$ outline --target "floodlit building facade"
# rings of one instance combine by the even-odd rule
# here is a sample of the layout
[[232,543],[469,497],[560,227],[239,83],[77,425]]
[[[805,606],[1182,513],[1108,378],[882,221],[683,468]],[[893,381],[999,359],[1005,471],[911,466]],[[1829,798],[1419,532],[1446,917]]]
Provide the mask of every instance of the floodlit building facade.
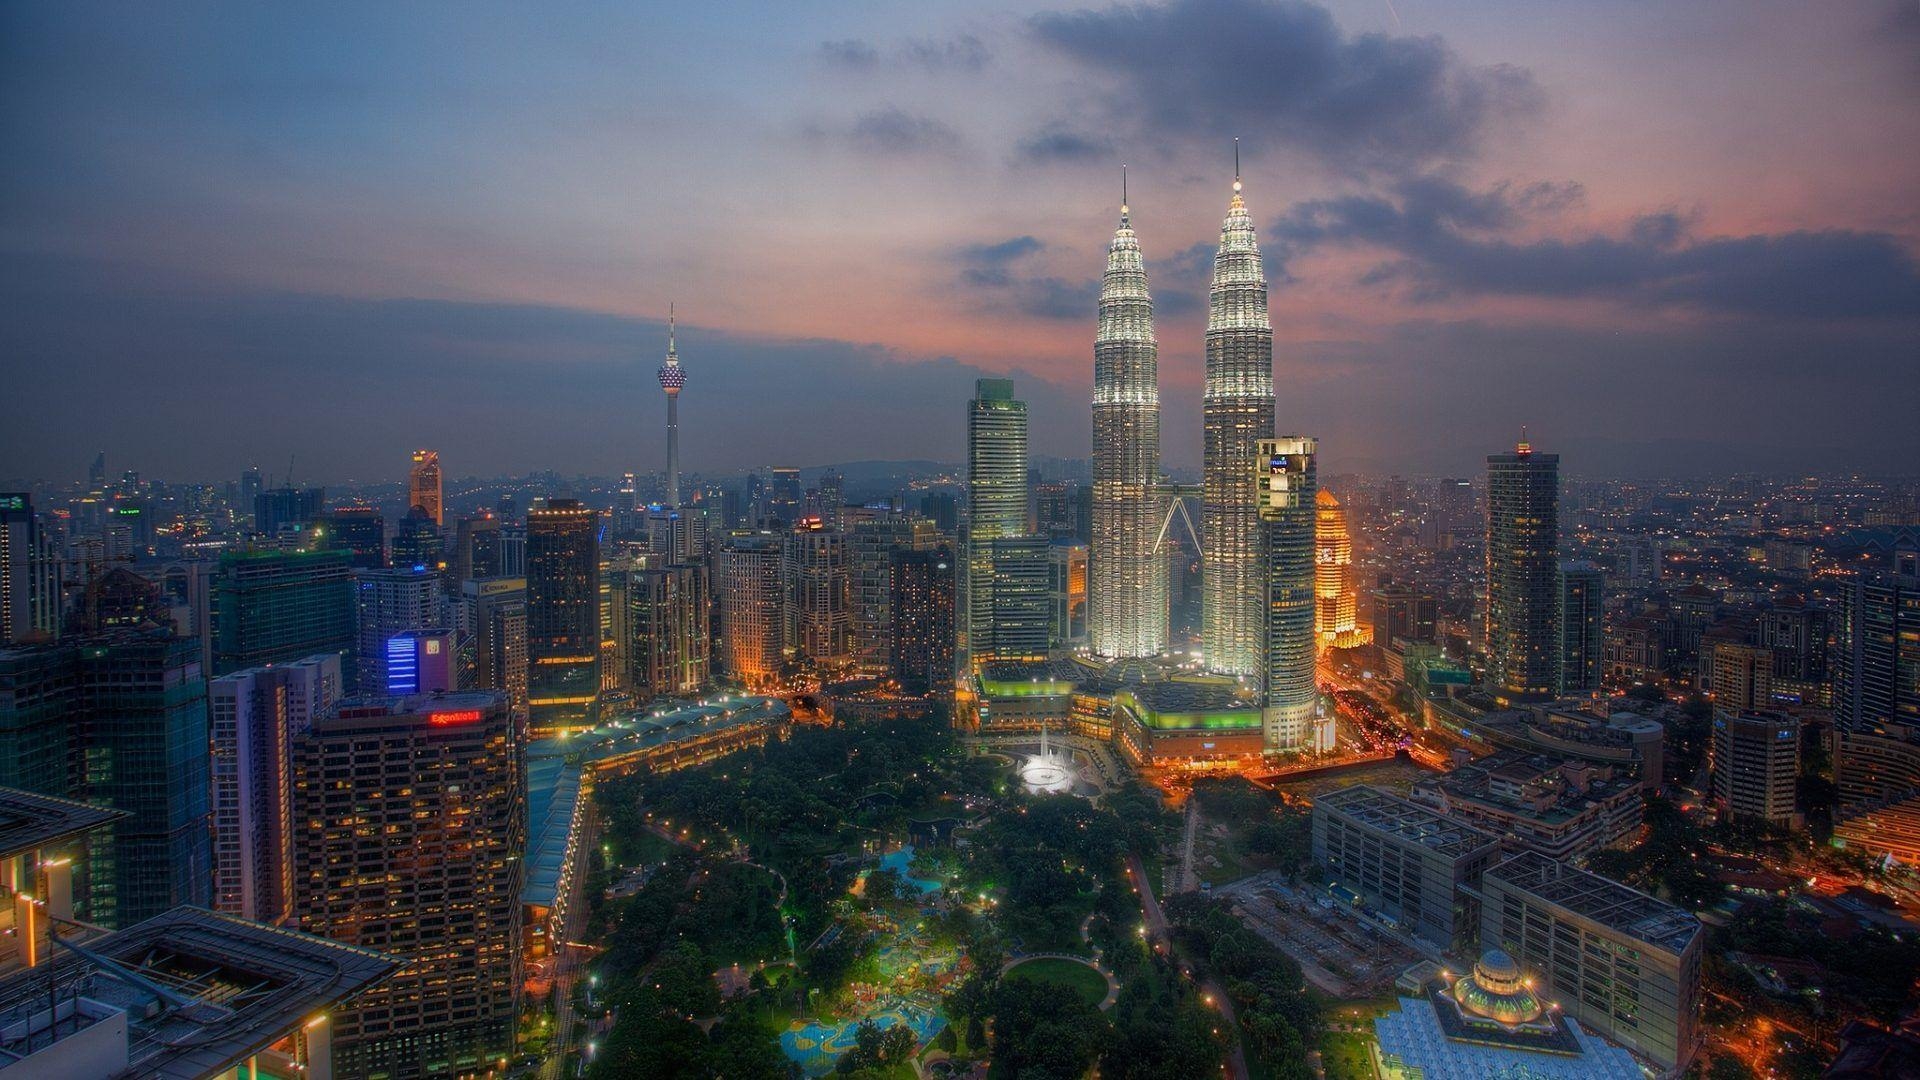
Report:
[[[1028,469],[1028,424],[1026,403],[1015,399],[1011,380],[980,379],[968,409],[968,508],[961,604],[963,613],[958,644],[962,663],[970,668],[994,656],[995,580],[995,541],[1027,535],[1029,482]],[[1045,547],[1040,552],[1041,631],[1044,636]]]
[[1260,680],[1265,748],[1268,753],[1305,750],[1312,732],[1317,700],[1315,631],[1316,589],[1317,441],[1298,436],[1258,443],[1256,506],[1260,545],[1261,651]]
[[589,725],[600,688],[601,632],[599,530],[599,513],[573,499],[554,498],[529,511],[526,542],[527,644],[531,722],[535,729],[551,730]]
[[1110,245],[1099,301],[1099,325],[1094,347],[1092,536],[1088,557],[1090,573],[1088,631],[1093,654],[1111,659],[1154,656],[1167,647],[1167,564],[1154,550],[1162,501],[1158,498],[1160,431],[1156,343],[1148,281],[1140,248],[1123,201],[1120,224]]

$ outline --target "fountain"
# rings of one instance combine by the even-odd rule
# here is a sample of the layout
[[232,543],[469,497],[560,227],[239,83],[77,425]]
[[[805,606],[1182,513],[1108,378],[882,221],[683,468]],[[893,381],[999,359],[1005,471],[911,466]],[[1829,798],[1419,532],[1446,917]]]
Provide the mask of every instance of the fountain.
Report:
[[1023,786],[1031,794],[1056,794],[1069,792],[1073,788],[1075,772],[1070,754],[1062,755],[1056,754],[1049,742],[1048,728],[1043,723],[1039,752],[1026,758],[1019,771]]

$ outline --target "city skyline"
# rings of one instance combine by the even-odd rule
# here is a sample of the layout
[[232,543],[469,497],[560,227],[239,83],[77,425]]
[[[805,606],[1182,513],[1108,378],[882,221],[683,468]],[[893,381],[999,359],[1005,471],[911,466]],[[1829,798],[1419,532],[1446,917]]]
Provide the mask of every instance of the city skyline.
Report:
[[[61,479],[95,448],[159,474],[210,478],[302,450],[304,476],[362,478],[419,442],[482,474],[569,467],[608,473],[663,467],[662,404],[647,392],[669,294],[728,295],[682,333],[701,358],[702,394],[688,405],[685,458],[717,473],[763,460],[959,459],[963,434],[942,409],[980,376],[1016,378],[1033,407],[1037,456],[1080,456],[1087,445],[1085,342],[1098,282],[1089,265],[1110,224],[1112,171],[1130,161],[1137,228],[1157,256],[1165,460],[1171,470],[1196,465],[1207,227],[1238,135],[1261,203],[1283,376],[1322,403],[1322,451],[1337,470],[1468,472],[1491,435],[1526,424],[1597,475],[1752,469],[1873,470],[1916,449],[1900,375],[1920,321],[1909,192],[1920,177],[1909,51],[1918,22],[1905,7],[1866,4],[1829,16],[1717,4],[1622,17],[1611,4],[1554,15],[1497,4],[1438,11],[1196,0],[1129,9],[775,13],[757,21],[725,63],[688,69],[725,30],[698,11],[598,27],[594,41],[566,19],[520,51],[511,15],[448,28],[427,8],[371,20],[283,12],[229,25],[190,11],[161,26],[9,11],[6,319],[0,327],[33,414],[0,440],[0,456],[26,479]],[[1197,57],[1287,56],[1324,75],[1248,80],[1239,99]],[[1147,35],[1166,41],[1181,74],[1152,75],[1132,52]],[[368,438],[324,439],[328,407],[359,409]],[[447,407],[399,431],[406,400],[430,385]],[[116,423],[83,448],[62,434],[105,413]],[[212,409],[226,421],[185,440],[180,418]],[[140,131],[123,143],[74,141],[81,128]],[[497,115],[505,140],[457,116]],[[1784,448],[1759,434],[1784,427],[1802,435]],[[542,88],[502,104],[497,85]]]

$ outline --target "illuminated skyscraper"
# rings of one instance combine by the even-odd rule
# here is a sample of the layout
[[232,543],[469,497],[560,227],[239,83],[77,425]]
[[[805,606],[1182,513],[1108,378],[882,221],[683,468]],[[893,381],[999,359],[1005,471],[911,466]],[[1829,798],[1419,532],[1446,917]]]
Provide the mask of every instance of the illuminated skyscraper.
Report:
[[574,499],[551,498],[545,506],[529,510],[526,542],[527,644],[531,722],[535,729],[561,729],[583,726],[590,721],[600,685],[601,616],[600,612],[599,513]]
[[[1559,692],[1563,696],[1577,696],[1599,691],[1604,667],[1605,575],[1601,567],[1591,562],[1569,561],[1559,565],[1559,610],[1562,651]],[[1771,671],[1772,655],[1770,650],[1761,650],[1767,670]]]
[[952,692],[954,671],[955,591],[955,562],[951,548],[943,545],[929,551],[894,548],[890,553],[892,596],[890,606],[891,631],[888,638],[891,660],[890,673],[907,693],[939,694]]
[[722,665],[727,675],[750,688],[764,687],[779,679],[783,663],[785,597],[782,580],[783,555],[781,542],[773,536],[761,534],[733,538],[719,553],[716,560],[722,636]]
[[675,341],[675,320],[673,307],[670,303],[669,322],[669,338],[665,362],[658,372],[658,378],[667,400],[667,421],[666,508],[677,509],[680,505],[680,488],[677,399],[687,377],[679,363]]
[[1357,620],[1358,598],[1352,571],[1352,542],[1345,511],[1336,497],[1327,489],[1319,489],[1316,498],[1316,634],[1321,648],[1351,648],[1368,644],[1372,639],[1371,630],[1359,626]]
[[1132,658],[1158,655],[1167,645],[1167,564],[1154,551],[1159,519],[1159,415],[1156,344],[1147,274],[1124,200],[1124,181],[1120,222],[1110,246],[1099,302],[1099,326],[1094,348],[1092,541],[1089,549],[1088,634],[1093,653],[1102,657]]
[[1203,403],[1202,648],[1208,669],[1226,675],[1257,676],[1262,672],[1262,590],[1259,578],[1259,529],[1254,488],[1260,475],[1257,443],[1274,436],[1272,341],[1265,281],[1253,223],[1243,201],[1237,163],[1233,194],[1223,226],[1211,284]]
[[294,746],[295,902],[297,928],[406,959],[406,969],[333,1013],[333,1063],[338,1077],[475,1076],[494,1071],[513,1053],[521,997],[523,913],[519,897],[526,877],[527,817],[525,771],[507,698],[496,691],[349,699],[314,722]]
[[[962,606],[958,647],[963,665],[971,665],[993,656],[994,627],[995,541],[1026,534],[1028,493],[1027,444],[1028,429],[1026,403],[1014,399],[1011,380],[981,379],[976,382],[976,397],[970,401],[968,413],[968,509]],[[1040,651],[1045,652],[1045,545],[1038,549],[1040,609]]]
[[1261,663],[1264,745],[1267,753],[1306,749],[1313,726],[1317,694],[1315,668],[1317,439],[1297,436],[1257,443],[1258,465],[1254,471],[1256,521],[1259,544]]
[[422,515],[432,520],[436,527],[443,525],[442,476],[437,450],[420,449],[413,452],[412,457],[413,464],[409,474],[409,509],[421,511]]
[[824,679],[843,674],[852,662],[849,628],[850,581],[848,571],[846,534],[827,527],[819,518],[803,518],[784,539],[783,579],[786,587],[787,644],[812,671]]
[[1552,695],[1558,691],[1563,647],[1560,621],[1558,539],[1558,455],[1537,453],[1523,440],[1512,453],[1490,455],[1486,554],[1488,589],[1486,620],[1487,682],[1494,693],[1511,699]]
[[[395,643],[405,633],[449,626],[439,576],[423,566],[405,566],[355,572],[357,619],[357,666],[361,688],[370,693],[413,693],[420,688],[408,682],[419,673],[410,667],[413,662],[403,643]],[[389,661],[398,661],[401,670],[389,672]]]

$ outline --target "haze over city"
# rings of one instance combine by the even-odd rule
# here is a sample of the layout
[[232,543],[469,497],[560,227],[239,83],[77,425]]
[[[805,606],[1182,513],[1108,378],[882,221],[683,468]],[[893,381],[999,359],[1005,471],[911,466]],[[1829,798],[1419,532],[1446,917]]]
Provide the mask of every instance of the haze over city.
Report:
[[657,395],[647,393],[671,300],[700,390],[686,399],[688,461],[716,473],[782,460],[960,459],[951,405],[979,375],[1013,374],[1033,408],[1035,453],[1078,458],[1087,443],[1086,331],[1124,163],[1158,308],[1170,468],[1195,467],[1205,280],[1236,136],[1272,285],[1282,428],[1314,428],[1343,468],[1464,472],[1488,438],[1530,429],[1575,454],[1583,476],[1793,468],[1873,471],[1920,451],[1912,368],[1920,322],[1914,200],[1920,181],[1920,18],[1911,4],[1335,3],[1181,0],[1139,7],[998,4],[646,5],[625,9],[333,5],[307,10],[10,5],[0,17],[0,337],[16,409],[0,439],[0,473],[72,477],[94,444],[164,474],[205,479],[298,452],[305,477],[367,479],[416,442],[441,446],[460,475],[660,468]]

